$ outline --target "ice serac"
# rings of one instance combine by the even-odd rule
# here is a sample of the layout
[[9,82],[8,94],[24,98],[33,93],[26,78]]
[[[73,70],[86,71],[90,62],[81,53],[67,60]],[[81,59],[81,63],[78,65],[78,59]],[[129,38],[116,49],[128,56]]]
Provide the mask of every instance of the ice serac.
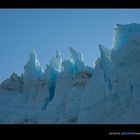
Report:
[[61,72],[62,58],[61,53],[57,50],[56,52],[56,56],[52,58],[52,61],[51,59],[50,64],[56,71]]
[[[36,52],[33,50],[34,51],[30,52],[30,56],[28,61],[24,67],[24,74],[22,75],[23,79],[23,94],[26,101],[26,103],[24,104],[19,112],[20,112],[20,116],[23,116],[20,118],[19,116],[15,116],[15,118],[19,119],[22,122],[29,119],[30,120],[35,120],[36,117],[38,113],[39,113],[44,109],[45,109],[48,103],[49,99],[49,95],[48,82],[46,81],[44,76],[45,76],[44,70],[41,68],[40,63],[37,56]],[[12,117],[11,115],[10,117]],[[10,119],[9,120],[10,122]]]
[[[96,65],[94,75],[91,81],[85,90],[85,94],[83,94],[81,103],[79,119],[79,123],[91,123],[96,124],[94,123],[103,124],[133,124],[140,123],[140,119],[138,119],[140,115],[140,111],[137,107],[140,102],[139,90],[140,84],[139,85],[140,74],[137,69],[140,69],[139,53],[140,45],[139,41],[140,39],[140,25],[136,24],[130,24],[128,25],[116,25],[116,31],[114,43],[111,52],[111,59],[107,57],[108,56],[104,48],[100,47],[101,54],[101,58]],[[106,74],[106,79],[104,76],[104,70],[108,71]],[[96,66],[103,72],[99,73],[99,70],[96,70]],[[96,88],[92,92],[92,86]],[[106,54],[106,60],[104,58],[104,54]],[[113,64],[110,64],[107,62],[111,62]],[[100,68],[97,66],[100,64]],[[92,102],[91,99],[95,99]],[[99,78],[99,74],[100,76],[102,78]],[[107,78],[108,80],[108,85],[107,82]],[[107,63],[105,63],[104,59]],[[112,66],[110,67],[107,66]]]
[[124,25],[120,24],[116,24],[114,27],[115,31],[115,34],[113,40],[113,49],[116,49],[117,50],[121,48],[124,48],[129,39],[131,39],[131,37],[132,37],[136,39],[138,41],[137,39],[139,38],[135,38],[137,36],[138,37],[140,33],[140,24],[132,23],[130,24]]
[[24,68],[24,73],[20,76],[14,73],[0,85],[0,123],[30,123],[61,124],[76,123],[83,124],[81,123],[92,124],[140,124],[140,108],[139,110],[140,102],[140,54],[140,24],[131,23],[133,24],[123,25],[117,24],[115,28],[115,35],[112,49],[110,50],[99,44],[100,56],[95,62],[95,67],[93,68],[85,65],[83,57],[79,52],[72,48],[69,48],[71,54],[71,58],[62,61],[62,55],[57,51],[55,56],[46,67],[45,72],[41,69],[36,53],[34,51],[30,53],[30,57]]
[[33,81],[42,80],[43,76],[44,73],[42,67],[41,69],[40,63],[37,56],[36,52],[33,50],[34,51],[30,52],[30,56],[28,61],[24,67],[24,73],[23,78],[24,82],[28,82],[29,80],[29,82]]
[[118,24],[115,26],[115,35],[113,41],[112,53],[111,56],[113,61],[117,64],[122,65],[130,63],[134,63],[139,60],[138,59],[140,50],[139,44],[140,46],[140,25],[135,23],[131,23],[133,24],[124,25]]
[[71,54],[71,58],[73,59],[75,66],[76,72],[80,72],[84,70],[85,66],[84,59],[83,60],[83,55],[74,49],[75,48],[69,47],[69,50]]

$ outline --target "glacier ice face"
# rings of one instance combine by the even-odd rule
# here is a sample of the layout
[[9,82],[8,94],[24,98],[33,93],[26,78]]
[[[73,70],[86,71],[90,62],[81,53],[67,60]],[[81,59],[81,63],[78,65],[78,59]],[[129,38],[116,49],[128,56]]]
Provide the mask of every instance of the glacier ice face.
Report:
[[61,73],[56,82],[56,85],[54,97],[52,101],[48,104],[47,109],[42,112],[39,116],[38,121],[41,123],[58,123],[56,122],[64,117],[65,109],[65,99],[67,95],[67,94],[72,87],[73,79],[72,81],[73,75],[74,74],[68,73]]
[[[139,92],[138,93],[139,87],[138,89],[139,84],[138,80],[140,76],[138,70],[140,66],[138,55],[140,46],[139,41],[139,33],[140,25],[136,24],[131,24],[129,25],[117,25],[114,45],[111,51],[111,53],[107,50],[104,47],[100,46],[101,57],[96,63],[95,70],[93,76],[91,80],[87,86],[84,96],[82,96],[81,103],[79,118],[78,123],[108,124],[128,124],[133,123],[131,124],[139,123],[140,121],[138,118],[140,116],[140,112],[137,106],[140,102],[140,97],[138,96]],[[93,87],[96,87],[93,91]]]
[[90,77],[91,76],[87,74],[89,73],[82,72],[77,74],[67,73],[64,72],[60,74],[56,82],[56,87],[54,97],[52,101],[48,104],[47,109],[42,112],[39,116],[38,121],[40,123],[76,123],[78,119],[79,115],[79,112],[81,97],[87,82],[89,81]]
[[115,35],[112,49],[110,50],[99,44],[100,56],[96,61],[94,68],[85,65],[82,54],[70,47],[71,58],[62,60],[61,54],[57,51],[55,56],[46,67],[45,71],[42,70],[36,54],[34,51],[30,53],[30,58],[26,65],[24,74],[20,76],[14,73],[0,85],[0,123],[44,123],[59,124],[76,123],[80,124],[84,123],[89,124],[140,124],[140,108],[139,110],[140,102],[140,75],[139,71],[140,67],[140,24],[134,24],[124,25],[117,24],[115,28]]
[[49,91],[49,100],[53,100],[52,99],[54,95],[55,89],[56,80],[58,75],[58,71],[55,70],[51,65],[47,65],[46,67],[45,74],[45,78],[48,83]]
[[50,60],[50,64],[48,65],[47,63],[45,73],[44,77],[45,75],[45,79],[48,83],[49,91],[49,100],[52,100],[54,96],[55,88],[56,80],[58,76],[62,69],[62,57],[59,51],[56,51],[56,56],[54,57]]

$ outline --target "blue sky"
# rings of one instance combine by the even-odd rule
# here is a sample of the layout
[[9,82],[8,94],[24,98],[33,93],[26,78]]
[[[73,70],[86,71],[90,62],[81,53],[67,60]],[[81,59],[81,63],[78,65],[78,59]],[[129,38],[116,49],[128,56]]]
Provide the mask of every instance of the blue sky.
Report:
[[112,41],[114,33],[113,26],[118,23],[121,24],[136,23],[140,23],[140,9],[78,9],[0,9],[0,82],[9,77],[11,73],[15,72],[20,75],[24,71],[23,67],[27,61],[29,56],[29,52],[33,49],[36,51],[42,67],[45,68],[45,66],[54,55],[56,50],[60,51],[64,59],[70,57],[68,49],[69,46],[73,47],[83,53],[86,64],[92,66],[99,55],[100,56],[98,45],[100,43],[108,48],[112,48]]

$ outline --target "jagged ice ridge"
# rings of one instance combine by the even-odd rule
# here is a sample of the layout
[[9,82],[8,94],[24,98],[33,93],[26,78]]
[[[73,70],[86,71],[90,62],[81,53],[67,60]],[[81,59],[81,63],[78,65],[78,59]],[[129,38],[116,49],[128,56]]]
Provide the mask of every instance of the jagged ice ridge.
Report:
[[30,54],[28,60],[24,67],[24,73],[19,76],[15,73],[12,74],[9,79],[2,82],[0,86],[0,124],[11,123],[40,123],[63,124],[73,123],[84,124],[82,123],[91,124],[140,124],[140,108],[139,110],[140,102],[140,71],[139,73],[140,65],[140,25],[135,23],[130,24],[126,25],[117,24],[114,28],[115,30],[115,34],[113,41],[112,49],[110,50],[99,43],[100,57],[96,60],[94,68],[86,65],[82,54],[72,47],[69,47],[71,58],[63,60],[60,52],[56,50],[56,56],[51,59],[49,64],[46,65],[46,69],[42,69],[37,55],[34,49]]

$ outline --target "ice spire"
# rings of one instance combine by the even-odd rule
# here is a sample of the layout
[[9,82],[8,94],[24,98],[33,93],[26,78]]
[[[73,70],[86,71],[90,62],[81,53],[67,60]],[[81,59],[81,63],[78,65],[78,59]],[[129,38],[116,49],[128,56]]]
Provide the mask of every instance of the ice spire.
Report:
[[77,72],[83,71],[85,67],[84,58],[83,60],[83,55],[75,50],[74,48],[70,47],[69,46],[69,50],[71,54],[71,56],[75,64],[75,65]]
[[57,49],[56,54],[56,56],[52,58],[51,62],[50,60],[50,65],[56,70],[59,72],[61,72],[62,58],[61,54]]
[[24,67],[24,76],[23,74],[24,81],[32,81],[41,80],[43,76],[43,70],[40,65],[40,63],[37,56],[37,54],[36,53],[33,49],[30,53],[29,59],[25,66]]

